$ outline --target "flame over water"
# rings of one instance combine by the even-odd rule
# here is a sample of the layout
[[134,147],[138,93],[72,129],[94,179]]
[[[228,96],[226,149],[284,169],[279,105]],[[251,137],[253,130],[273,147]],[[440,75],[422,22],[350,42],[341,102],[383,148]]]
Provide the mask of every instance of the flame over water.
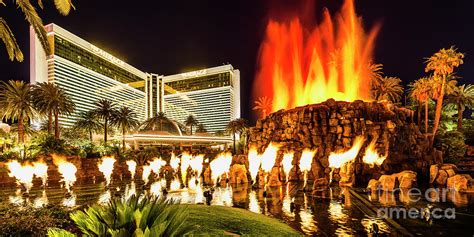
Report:
[[369,65],[372,61],[374,42],[379,29],[378,24],[367,35],[364,31],[361,18],[356,15],[353,0],[346,0],[340,12],[332,16],[326,8],[323,13],[321,21],[309,28],[307,22],[302,23],[303,19],[311,19],[304,14],[296,14],[283,20],[276,20],[272,16],[267,25],[265,38],[260,48],[259,63],[259,68],[254,85],[254,96],[266,96],[273,98],[272,111],[322,102],[330,98],[344,101],[369,100],[369,86],[370,74]]
[[155,158],[149,165],[151,169],[156,176],[159,176],[161,168],[167,164],[167,162],[161,158]]
[[107,186],[110,184],[114,167],[114,165],[116,161],[116,159],[112,157],[103,157],[101,163],[98,164],[99,172],[100,170],[103,174],[106,180],[106,184]]
[[222,176],[224,174],[229,172],[230,166],[232,162],[232,154],[229,152],[225,152],[218,154],[216,158],[212,161],[210,162],[211,176],[214,185],[217,185],[218,178]]
[[171,183],[170,186],[170,190],[172,191],[176,191],[180,189],[181,188],[181,184],[179,178],[174,178]]
[[374,165],[375,164],[379,166],[382,165],[382,164],[387,157],[387,155],[379,155],[379,153],[375,150],[375,146],[377,141],[377,138],[374,138],[368,146],[367,146],[364,157],[363,158],[363,162],[369,164],[372,168]]
[[346,163],[354,160],[357,156],[365,140],[365,138],[361,136],[357,136],[354,140],[352,147],[347,151],[341,152],[332,152],[329,156],[329,167],[334,168],[339,168],[345,164]]
[[192,169],[195,173],[196,177],[200,178],[203,168],[204,155],[200,154],[195,156],[191,159],[189,164]]
[[48,166],[44,163],[41,161],[37,161],[39,162],[33,162],[34,174],[36,176],[41,178],[42,180],[42,185],[45,186],[47,185],[47,181],[48,175],[47,170],[48,172]]
[[289,174],[292,168],[293,168],[293,164],[292,164],[294,156],[294,152],[288,152],[284,154],[282,162],[283,171],[284,171],[286,178],[286,182],[290,181],[289,180]]
[[142,180],[144,181],[144,185],[146,185],[149,181],[149,177],[151,173],[152,169],[151,166],[147,165],[145,165],[141,168],[143,168],[142,175]]
[[181,156],[181,167],[180,165],[181,171],[181,176],[183,184],[186,185],[186,183],[187,171],[190,165],[190,162],[192,158],[192,156],[186,152],[183,152]]
[[170,161],[170,165],[175,172],[176,174],[178,171],[179,165],[180,163],[180,159],[178,157],[177,158],[173,152],[171,155]]
[[261,209],[259,205],[259,203],[256,192],[252,190],[248,195],[249,195],[249,211],[260,214],[262,213]]
[[127,160],[126,162],[128,169],[128,170],[131,174],[132,181],[133,179],[134,181],[136,171],[137,163],[135,161],[131,160]]
[[15,177],[16,180],[19,185],[23,185],[25,188],[28,194],[33,185],[34,168],[33,166],[29,164],[21,165],[18,161],[14,160],[7,163],[7,166],[10,172],[9,171],[9,176],[11,177]]
[[301,156],[300,160],[299,165],[300,170],[304,173],[304,184],[303,188],[306,187],[307,179],[307,175],[308,173],[311,169],[313,158],[315,155],[317,150],[304,149]]
[[256,178],[261,165],[262,160],[260,159],[262,158],[259,154],[258,156],[257,150],[255,146],[252,146],[249,150],[248,156],[249,166],[249,172],[251,176],[253,183],[257,182],[256,181]]
[[265,173],[265,188],[266,190],[266,185],[268,181],[268,175],[271,171],[276,161],[278,151],[280,147],[280,146],[273,143],[270,143],[261,156],[261,166],[263,170]]
[[[66,189],[70,192],[70,188],[73,186],[77,179],[76,180],[76,175],[77,169],[75,165],[67,161],[65,157],[58,156],[56,155],[52,155],[53,159],[53,163],[58,167],[58,172],[62,175],[63,179],[60,181],[64,181]],[[66,203],[71,204],[72,200],[71,201]],[[75,198],[74,200],[74,205],[75,203]]]

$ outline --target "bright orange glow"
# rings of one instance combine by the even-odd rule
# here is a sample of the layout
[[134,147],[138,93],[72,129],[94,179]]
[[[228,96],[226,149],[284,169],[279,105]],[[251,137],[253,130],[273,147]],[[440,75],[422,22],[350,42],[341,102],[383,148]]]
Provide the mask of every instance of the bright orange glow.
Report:
[[316,150],[304,149],[301,156],[300,160],[299,165],[300,170],[304,173],[304,186],[302,187],[305,187],[307,182],[307,175],[308,173],[311,169],[313,158],[316,152]]
[[272,169],[273,168],[277,157],[277,153],[280,147],[274,143],[270,143],[261,156],[261,166],[263,170],[267,173],[270,173]]
[[36,176],[41,178],[42,180],[42,185],[46,187],[48,175],[47,170],[48,172],[48,166],[44,163],[41,161],[37,161],[39,162],[33,162],[34,174]]
[[141,168],[143,168],[142,175],[142,180],[144,181],[144,185],[146,185],[149,181],[149,177],[151,173],[152,169],[150,165],[145,165]]
[[58,172],[62,175],[63,179],[60,181],[64,181],[66,189],[70,192],[70,188],[73,186],[77,179],[76,180],[76,175],[77,169],[75,165],[67,161],[65,157],[59,156],[52,154],[53,159],[53,163],[58,167]]
[[261,165],[261,157],[262,156],[258,155],[257,150],[255,146],[251,146],[248,153],[249,168],[249,172],[251,176],[251,178],[254,184],[256,182],[256,178]]
[[200,155],[193,156],[193,157],[190,161],[190,166],[195,173],[196,173],[196,177],[198,177],[198,182],[200,179],[200,177],[203,169],[204,155],[200,154]]
[[372,167],[376,164],[378,166],[382,165],[382,164],[387,157],[387,155],[380,155],[375,149],[377,138],[374,138],[368,146],[367,146],[364,157],[363,158],[363,162],[370,165],[370,167]]
[[332,152],[329,156],[329,166],[332,168],[338,168],[342,167],[345,163],[355,160],[365,140],[363,136],[359,136],[355,138],[352,146],[349,150],[340,152]]
[[100,170],[103,174],[106,180],[106,184],[107,186],[110,184],[112,176],[114,165],[116,161],[117,160],[113,157],[103,157],[101,163],[98,164],[99,172]]
[[9,170],[9,176],[11,177],[15,177],[16,180],[18,184],[22,184],[25,188],[28,194],[33,185],[34,168],[33,166],[29,164],[21,165],[18,161],[14,160],[7,163],[7,166]]
[[158,177],[160,175],[160,171],[162,167],[166,165],[166,161],[164,160],[160,157],[161,158],[155,158],[149,165],[154,174]]
[[286,178],[286,182],[288,182],[289,178],[289,174],[292,168],[293,168],[293,164],[292,164],[294,156],[294,152],[288,152],[284,154],[282,162],[283,171],[284,171]]
[[126,162],[128,169],[128,170],[131,174],[132,181],[135,177],[135,176],[137,164],[135,161],[131,160],[127,160]]
[[182,182],[185,186],[186,185],[186,181],[187,173],[188,168],[189,168],[192,157],[189,153],[185,152],[183,152],[181,156],[181,167],[180,165]]
[[180,160],[178,157],[177,158],[173,152],[171,155],[170,161],[170,165],[175,172],[176,174],[178,171]]
[[219,177],[220,177],[224,174],[229,172],[230,166],[232,162],[232,155],[229,151],[224,153],[220,153],[214,160],[210,162],[211,176],[214,185],[216,185]]
[[369,65],[372,61],[374,43],[379,27],[375,27],[366,35],[361,19],[356,15],[353,0],[346,0],[340,12],[332,16],[326,9],[323,13],[322,20],[316,24],[309,25],[306,19],[312,19],[304,14],[295,14],[282,20],[271,17],[266,29],[266,36],[260,47],[259,62],[259,68],[254,86],[254,99],[264,95],[272,98],[272,111],[322,102],[330,98],[343,101],[369,100],[370,92],[369,86],[371,77]]

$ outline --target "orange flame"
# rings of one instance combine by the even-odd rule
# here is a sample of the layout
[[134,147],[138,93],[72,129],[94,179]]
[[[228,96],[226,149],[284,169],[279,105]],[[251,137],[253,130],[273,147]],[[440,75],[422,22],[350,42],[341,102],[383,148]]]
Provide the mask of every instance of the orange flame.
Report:
[[214,185],[216,185],[219,177],[220,177],[224,174],[229,172],[232,161],[232,154],[229,152],[225,152],[218,154],[218,155],[210,164],[211,173],[211,177]]
[[33,185],[34,168],[33,166],[29,164],[21,165],[18,161],[14,160],[7,163],[7,166],[10,172],[9,171],[9,176],[11,177],[15,177],[15,180],[16,178],[18,184],[22,184],[25,188],[28,194]]
[[128,170],[131,174],[132,181],[135,177],[137,163],[133,160],[127,160],[126,162],[128,169]]
[[99,172],[100,170],[103,174],[106,180],[106,186],[107,186],[111,183],[112,175],[114,167],[116,160],[114,157],[103,157],[101,161],[102,162],[98,164]]
[[302,187],[305,187],[307,183],[307,178],[308,173],[311,169],[313,158],[316,153],[316,150],[305,149],[302,153],[299,164],[300,169],[304,174],[304,186]]
[[292,161],[293,163],[294,153],[295,152],[288,152],[284,154],[282,162],[283,171],[284,171],[286,178],[286,182],[288,182],[289,178],[289,174],[293,166]]
[[268,96],[273,99],[272,111],[322,102],[330,98],[343,101],[368,100],[370,93],[369,83],[371,78],[369,65],[372,61],[374,43],[379,27],[374,27],[369,34],[365,33],[361,19],[356,15],[353,0],[346,0],[340,12],[332,17],[326,9],[320,23],[311,28],[304,27],[300,19],[306,19],[306,16],[297,15],[284,21],[271,19],[268,23],[266,31],[266,36],[260,48],[259,63],[259,68],[254,86],[254,97],[263,96]]
[[248,156],[249,166],[249,172],[251,176],[251,178],[254,184],[256,182],[256,178],[261,165],[262,157],[259,155],[255,146],[252,146],[249,150]]
[[64,181],[66,189],[70,192],[70,188],[73,186],[77,179],[76,180],[76,175],[77,169],[75,165],[67,161],[66,157],[59,156],[52,154],[53,159],[53,163],[58,167],[58,172],[62,175],[63,179],[60,181]]
[[349,150],[341,152],[332,152],[329,156],[329,167],[334,168],[338,168],[342,167],[345,163],[355,160],[365,140],[363,136],[359,136],[354,139],[354,142],[352,146]]
[[378,166],[382,165],[382,164],[387,157],[387,155],[380,155],[375,149],[377,138],[374,138],[368,146],[367,146],[364,157],[363,158],[363,162],[370,165],[372,168],[375,164]]

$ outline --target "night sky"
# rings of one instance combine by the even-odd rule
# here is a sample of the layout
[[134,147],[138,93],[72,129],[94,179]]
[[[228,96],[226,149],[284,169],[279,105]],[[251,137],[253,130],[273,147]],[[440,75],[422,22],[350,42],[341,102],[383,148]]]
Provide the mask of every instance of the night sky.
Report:
[[[167,75],[230,63],[241,71],[242,109],[243,117],[252,120],[251,88],[255,73],[259,45],[263,37],[270,9],[295,9],[299,0],[249,0],[227,1],[218,0],[186,1],[182,0],[168,1],[138,1],[140,2],[105,0],[96,1],[84,0],[73,0],[76,10],[66,17],[59,15],[52,4],[53,0],[45,0],[45,9],[39,12],[45,23],[53,22],[143,71]],[[458,71],[461,83],[474,83],[474,0],[422,0],[400,1],[361,0],[356,2],[357,14],[363,17],[366,29],[377,23],[382,23],[382,28],[377,39],[375,50],[375,62],[384,64],[385,75],[400,77],[405,84],[424,75],[424,58],[429,56],[441,48],[455,45],[462,52],[466,53],[465,63]],[[10,24],[25,55],[25,61],[21,63],[9,61],[2,43],[0,57],[1,79],[29,80],[29,41],[28,26],[21,13],[14,5],[13,1],[7,1],[8,7],[0,7],[0,15]],[[328,7],[331,12],[338,11],[343,0],[316,1],[315,12],[321,12],[321,7]]]

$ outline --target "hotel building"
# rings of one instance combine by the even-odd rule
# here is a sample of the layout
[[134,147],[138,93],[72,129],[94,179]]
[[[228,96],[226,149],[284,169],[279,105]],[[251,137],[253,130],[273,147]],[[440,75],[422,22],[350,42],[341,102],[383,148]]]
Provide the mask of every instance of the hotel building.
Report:
[[47,56],[42,47],[34,31],[30,28],[30,83],[35,84],[41,82],[52,82],[63,88],[72,99],[76,106],[76,111],[70,116],[60,116],[60,125],[66,127],[71,127],[79,117],[80,113],[88,111],[94,108],[94,103],[100,99],[106,99],[114,101],[119,106],[127,106],[136,112],[140,120],[145,120],[145,82],[147,78],[147,74],[141,71],[77,36],[54,24],[50,24],[45,26],[52,51],[51,55]]

